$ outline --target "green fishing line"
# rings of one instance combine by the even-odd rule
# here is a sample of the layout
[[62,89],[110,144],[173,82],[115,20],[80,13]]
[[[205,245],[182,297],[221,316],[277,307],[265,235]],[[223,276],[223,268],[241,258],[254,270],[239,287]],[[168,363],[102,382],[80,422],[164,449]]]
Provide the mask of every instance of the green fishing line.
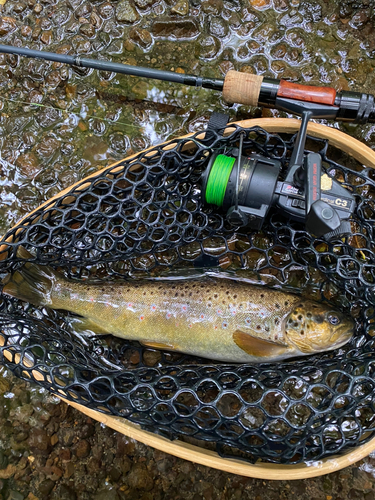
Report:
[[232,169],[235,162],[236,158],[229,157],[222,154],[219,154],[215,160],[212,166],[207,182],[205,197],[207,203],[219,206],[222,206],[227,186]]

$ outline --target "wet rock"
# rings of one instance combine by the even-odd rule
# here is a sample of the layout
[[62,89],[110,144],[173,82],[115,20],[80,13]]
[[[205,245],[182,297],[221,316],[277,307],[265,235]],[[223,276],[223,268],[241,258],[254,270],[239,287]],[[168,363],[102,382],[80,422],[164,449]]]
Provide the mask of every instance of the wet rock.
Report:
[[130,40],[139,46],[144,49],[148,49],[152,44],[153,40],[151,35],[150,32],[144,29],[140,28],[134,28],[130,31],[129,36]]
[[142,9],[146,9],[152,6],[155,1],[156,0],[134,0],[134,2],[138,8]]
[[145,465],[141,463],[136,463],[138,464],[134,464],[128,476],[128,483],[131,488],[149,491],[151,491],[154,485],[153,479],[151,475],[148,471]]
[[217,15],[222,11],[223,7],[223,1],[221,0],[203,0],[201,6],[203,12],[210,15]]
[[59,146],[60,142],[59,140],[52,136],[45,136],[36,147],[36,151],[38,155],[46,158],[51,156],[56,150]]
[[209,26],[209,30],[211,34],[220,38],[225,37],[228,33],[229,29],[227,24],[222,18],[218,17],[215,17],[211,19]]
[[8,459],[4,453],[4,451],[2,450],[0,450],[0,469],[6,469],[6,468],[8,464]]
[[19,492],[14,490],[10,490],[8,495],[7,500],[24,500],[25,497]]
[[365,10],[360,10],[356,12],[355,13],[351,19],[349,24],[354,28],[358,29],[362,29],[369,20],[368,12]]
[[258,10],[265,10],[270,8],[272,4],[271,0],[250,0],[250,5],[254,8]]
[[187,15],[189,12],[189,4],[188,0],[180,0],[172,7],[171,12],[173,14],[175,14],[183,16]]
[[55,482],[50,479],[46,479],[42,481],[38,487],[39,492],[44,496],[47,496],[51,492],[55,485]]
[[136,22],[139,18],[139,14],[138,13],[132,4],[127,0],[122,0],[118,5],[116,9],[116,16],[117,20],[121,22],[132,23]]
[[25,25],[21,27],[21,35],[26,38],[28,38],[30,37],[32,33],[32,29],[29,26]]
[[95,426],[92,424],[85,424],[81,427],[80,432],[80,436],[82,439],[86,439],[94,435],[95,433]]
[[78,18],[84,18],[89,16],[92,11],[92,7],[91,3],[87,2],[83,2],[76,10],[75,12],[75,16]]
[[58,500],[76,500],[77,497],[75,491],[74,493],[73,489],[68,486],[64,484],[60,484],[54,492],[53,497],[51,498]]
[[116,132],[112,134],[111,134],[109,138],[109,142],[111,147],[116,151],[120,153],[125,153],[130,147],[130,142],[128,137],[122,133],[120,132]]
[[40,168],[39,162],[37,158],[34,153],[30,152],[22,154],[17,158],[16,163],[20,170],[23,175],[33,177],[39,172]]
[[160,351],[152,351],[146,350],[143,355],[143,362],[144,362],[146,366],[154,366],[158,364],[161,360],[162,356]]
[[50,441],[49,437],[44,429],[33,429],[33,431],[29,438],[29,445],[32,451],[36,452],[40,452],[47,453],[49,452],[51,448]]
[[92,24],[88,23],[85,23],[80,26],[80,33],[89,38],[93,38],[95,36],[96,32],[95,28]]
[[75,453],[78,459],[86,458],[89,454],[91,449],[90,443],[86,440],[80,440],[77,444],[75,448]]
[[4,16],[0,18],[0,36],[4,36],[14,31],[17,27],[15,19],[10,17]]
[[59,441],[62,445],[63,446],[71,446],[73,443],[75,435],[75,432],[73,428],[69,427],[65,428],[60,428],[59,432],[58,433]]
[[190,39],[196,37],[199,33],[199,29],[194,20],[191,19],[187,20],[169,20],[158,20],[153,22],[152,28],[152,32],[155,37],[165,38],[184,39]]
[[111,488],[113,489],[107,490],[103,490],[97,493],[93,498],[93,500],[119,500],[120,498],[117,493],[115,489]]
[[107,19],[113,16],[114,10],[114,8],[112,4],[108,2],[106,2],[100,5],[98,10],[99,14],[103,19]]
[[23,2],[18,2],[14,5],[13,10],[14,12],[18,14],[22,13],[27,7],[25,3]]
[[21,431],[14,436],[14,440],[19,443],[25,441],[29,436],[29,432],[27,431]]
[[220,44],[219,40],[212,36],[203,36],[199,41],[196,48],[196,56],[202,59],[208,60],[212,59],[216,56],[220,49]]
[[49,45],[51,43],[52,39],[52,31],[50,30],[46,31],[44,31],[40,37],[41,42],[45,45]]

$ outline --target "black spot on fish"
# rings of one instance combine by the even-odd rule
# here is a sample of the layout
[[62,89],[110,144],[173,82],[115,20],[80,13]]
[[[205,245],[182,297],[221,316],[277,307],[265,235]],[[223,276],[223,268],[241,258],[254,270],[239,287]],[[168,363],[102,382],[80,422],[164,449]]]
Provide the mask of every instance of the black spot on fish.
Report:
[[312,314],[311,313],[307,313],[307,318],[311,318],[312,316]]
[[[279,318],[276,318],[275,321],[275,325],[279,325],[280,321]],[[290,319],[289,321],[291,321]]]
[[304,330],[301,330],[300,334],[301,332],[301,335],[304,335]]
[[324,319],[324,316],[322,315],[316,315],[315,318],[315,322],[320,324],[323,323]]
[[286,306],[290,305],[289,304],[288,300],[287,302],[286,300],[284,304],[286,305],[284,306]]
[[259,330],[261,329],[261,326],[259,325],[258,324],[256,328]]
[[299,315],[298,317],[298,321],[299,319],[301,322],[302,318],[302,315]]
[[264,298],[264,294],[261,294],[260,297],[263,298]]
[[214,294],[214,298],[217,298],[218,296],[218,294]]
[[275,306],[278,310],[280,307],[280,305],[276,303]]

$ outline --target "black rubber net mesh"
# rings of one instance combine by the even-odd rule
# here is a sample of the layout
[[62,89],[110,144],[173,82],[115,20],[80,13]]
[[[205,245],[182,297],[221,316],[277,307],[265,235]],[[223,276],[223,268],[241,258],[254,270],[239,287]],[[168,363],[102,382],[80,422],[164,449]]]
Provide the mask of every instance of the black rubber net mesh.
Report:
[[328,141],[309,138],[305,150],[321,152],[325,171],[354,193],[358,205],[352,221],[353,235],[330,242],[312,237],[301,224],[291,222],[278,213],[272,211],[261,231],[245,231],[230,225],[218,208],[203,206],[200,189],[201,176],[211,155],[238,146],[239,134],[245,133],[244,150],[280,159],[285,173],[295,137],[267,133],[259,127],[246,129],[233,125],[225,137],[213,130],[206,138],[200,133],[155,147],[110,167],[70,188],[25,218],[3,237],[0,249],[0,273],[5,276],[25,264],[16,251],[20,244],[32,254],[31,260],[54,267],[73,280],[125,280],[204,276],[207,272],[294,291],[321,301],[329,301],[355,318],[356,332],[349,344],[338,350],[279,364],[224,364],[186,355],[155,350],[116,337],[77,335],[71,327],[69,313],[36,307],[1,294],[0,317],[1,361],[22,378],[34,381],[60,396],[107,413],[124,417],[146,429],[172,439],[179,438],[216,450],[223,456],[238,457],[253,463],[259,459],[288,464],[311,461],[346,452],[371,438],[375,430],[374,282],[375,278],[375,258],[373,236],[375,201],[374,171],[328,145]]

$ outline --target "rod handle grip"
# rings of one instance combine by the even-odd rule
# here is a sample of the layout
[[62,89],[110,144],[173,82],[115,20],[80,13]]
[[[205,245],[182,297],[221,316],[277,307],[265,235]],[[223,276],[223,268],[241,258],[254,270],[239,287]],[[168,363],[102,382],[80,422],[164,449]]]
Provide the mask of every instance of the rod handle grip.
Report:
[[281,97],[295,99],[307,102],[312,102],[330,105],[334,105],[336,96],[336,90],[332,88],[328,87],[323,87],[302,85],[293,83],[283,80],[281,80],[277,94],[278,97]]
[[253,106],[257,106],[262,82],[263,80],[263,76],[230,70],[225,76],[223,88],[223,97],[226,102],[231,104],[235,103]]

